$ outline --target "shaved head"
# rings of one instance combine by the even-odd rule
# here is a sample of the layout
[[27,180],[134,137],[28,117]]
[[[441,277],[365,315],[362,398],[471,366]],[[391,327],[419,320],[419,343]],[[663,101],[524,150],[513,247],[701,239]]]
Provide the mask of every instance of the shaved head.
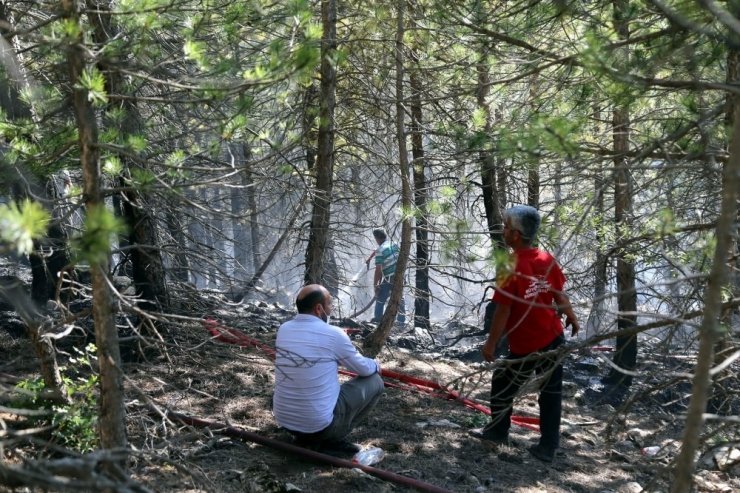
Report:
[[330,298],[330,294],[326,288],[318,284],[311,284],[303,287],[298,293],[296,300],[296,307],[299,313],[311,313],[316,305],[322,304],[323,306]]

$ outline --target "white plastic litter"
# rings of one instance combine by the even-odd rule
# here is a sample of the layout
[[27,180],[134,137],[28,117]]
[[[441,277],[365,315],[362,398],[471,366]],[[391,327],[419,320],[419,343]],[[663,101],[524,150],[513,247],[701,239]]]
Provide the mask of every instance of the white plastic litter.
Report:
[[368,466],[375,464],[379,462],[384,458],[385,454],[384,450],[378,447],[371,447],[360,451],[356,453],[352,459],[352,462],[355,463]]

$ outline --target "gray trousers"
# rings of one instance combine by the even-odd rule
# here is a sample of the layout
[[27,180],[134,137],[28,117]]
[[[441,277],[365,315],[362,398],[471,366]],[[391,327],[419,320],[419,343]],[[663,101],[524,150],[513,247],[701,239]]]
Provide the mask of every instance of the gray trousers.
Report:
[[332,442],[344,439],[358,423],[362,421],[376,404],[384,389],[384,382],[378,373],[365,377],[357,377],[341,385],[339,395],[333,413],[333,419],[330,425],[318,432],[312,433],[305,433],[291,432],[299,439],[314,442]]

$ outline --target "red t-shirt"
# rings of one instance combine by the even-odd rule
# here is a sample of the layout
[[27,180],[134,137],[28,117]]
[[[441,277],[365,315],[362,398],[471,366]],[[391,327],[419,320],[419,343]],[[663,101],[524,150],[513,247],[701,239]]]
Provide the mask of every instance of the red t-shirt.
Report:
[[516,265],[513,273],[501,282],[494,293],[493,300],[496,304],[512,306],[504,332],[509,336],[509,346],[512,354],[523,355],[537,351],[547,346],[563,333],[563,326],[553,304],[553,291],[558,292],[562,291],[566,279],[555,259],[547,252],[534,248],[515,251]]

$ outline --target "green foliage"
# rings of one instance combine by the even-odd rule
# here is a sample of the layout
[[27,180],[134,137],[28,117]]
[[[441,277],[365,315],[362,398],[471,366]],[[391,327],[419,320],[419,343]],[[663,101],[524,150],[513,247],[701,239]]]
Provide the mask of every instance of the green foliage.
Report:
[[206,70],[209,68],[209,64],[207,60],[207,48],[205,43],[203,42],[192,40],[187,40],[183,46],[183,50],[186,57],[196,62],[201,70]]
[[655,235],[661,237],[672,235],[675,231],[676,228],[674,212],[668,207],[661,209],[655,217],[656,220],[654,225]]
[[182,150],[176,150],[170,154],[165,160],[166,165],[174,168],[178,168],[182,166],[187,158],[187,154]]
[[129,181],[130,185],[136,188],[141,190],[145,190],[150,188],[157,183],[156,176],[150,171],[146,169],[138,168],[133,168],[130,170],[131,176]]
[[123,164],[118,156],[107,156],[103,161],[102,172],[106,175],[110,177],[115,177],[121,174],[123,170]]
[[522,160],[535,160],[547,154],[565,158],[576,158],[580,151],[580,139],[583,121],[576,118],[569,118],[557,115],[534,114],[531,121],[516,130],[506,129],[500,131],[498,143],[498,150],[504,157],[516,157]]
[[33,249],[33,240],[40,238],[45,235],[50,219],[49,213],[39,204],[26,199],[19,204],[15,202],[0,205],[0,243],[5,244],[20,255],[30,253]]
[[156,30],[164,26],[167,20],[166,16],[161,15],[160,9],[163,9],[171,4],[171,0],[120,0],[119,10],[127,14],[120,16],[121,20],[129,27],[140,29],[144,31]]
[[62,31],[63,35],[71,40],[75,40],[79,38],[82,32],[79,23],[74,19],[63,19],[61,23]]
[[304,31],[304,35],[306,40],[315,41],[320,41],[321,37],[323,33],[322,26],[318,23],[314,22],[310,22],[305,25]]
[[117,235],[125,231],[125,226],[112,212],[107,210],[102,204],[88,209],[85,221],[85,226],[83,232],[72,240],[73,252],[78,259],[86,261],[91,265],[99,265],[107,262],[110,252],[112,239]]
[[105,88],[105,78],[101,72],[95,67],[87,67],[81,74],[76,87],[77,89],[86,90],[88,94],[88,100],[95,106],[100,107],[108,103],[108,97]]
[[62,445],[83,453],[94,450],[98,445],[98,407],[96,390],[98,382],[98,376],[92,371],[96,348],[94,344],[90,344],[83,350],[72,348],[77,355],[69,359],[69,365],[60,369],[62,379],[70,404],[53,404],[43,399],[42,394],[46,387],[41,378],[23,380],[16,385],[24,397],[11,403],[12,407],[16,408],[49,410],[51,415],[39,418],[38,424],[42,426],[52,426],[52,436]]
[[245,113],[241,113],[234,116],[224,124],[222,132],[222,138],[227,141],[232,141],[238,139],[244,139],[246,135],[245,129],[247,128],[248,118]]
[[481,130],[485,126],[487,117],[487,111],[483,108],[479,107],[474,110],[471,118],[472,122],[472,130]]
[[493,259],[496,276],[496,284],[500,287],[504,285],[515,271],[516,260],[513,254],[505,249],[498,249],[493,252]]
[[147,149],[147,141],[145,136],[141,135],[128,135],[127,138],[127,145],[133,152],[140,153]]
[[444,186],[438,190],[438,199],[431,198],[427,204],[427,210],[430,215],[435,216],[439,216],[448,214],[452,211],[454,204],[454,198],[457,193],[454,187]]

